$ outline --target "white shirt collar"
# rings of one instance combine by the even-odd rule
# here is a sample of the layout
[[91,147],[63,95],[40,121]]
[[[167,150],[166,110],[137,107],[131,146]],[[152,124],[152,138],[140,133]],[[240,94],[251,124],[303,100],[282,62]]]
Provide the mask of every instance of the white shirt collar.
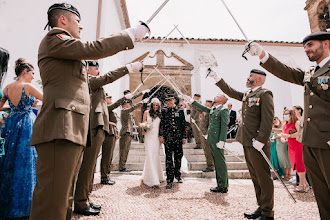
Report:
[[320,67],[321,68],[330,60],[330,56],[329,56],[325,58],[317,65]]
[[260,88],[262,87],[260,86],[258,86],[253,89],[249,89],[248,92],[250,93],[251,90],[253,92]]

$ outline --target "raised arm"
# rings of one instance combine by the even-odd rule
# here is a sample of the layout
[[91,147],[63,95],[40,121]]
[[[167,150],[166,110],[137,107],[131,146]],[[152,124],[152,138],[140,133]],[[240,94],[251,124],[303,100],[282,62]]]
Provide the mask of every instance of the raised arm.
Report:
[[121,105],[126,99],[127,98],[123,97],[119,99],[114,103],[108,106],[108,111],[111,111],[115,109]]
[[203,112],[210,113],[211,109],[211,108],[208,107],[203,105],[196,101],[193,101],[192,104],[192,106],[196,107],[198,109]]
[[108,72],[108,73],[101,76],[95,77],[91,77],[89,81],[90,85],[90,88],[93,90],[101,87],[105,85],[113,82],[129,73],[128,69],[126,67],[122,67],[115,70]]
[[222,79],[215,84],[225,93],[230,97],[236,99],[240,101],[242,101],[244,94],[244,93],[238,91],[229,86],[223,79]]

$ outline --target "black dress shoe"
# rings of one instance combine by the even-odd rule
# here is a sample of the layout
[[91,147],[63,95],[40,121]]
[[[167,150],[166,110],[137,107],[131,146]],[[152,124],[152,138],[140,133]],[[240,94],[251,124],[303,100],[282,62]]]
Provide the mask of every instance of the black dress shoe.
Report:
[[90,207],[96,210],[101,210],[101,206],[99,205],[97,205],[93,203],[89,203]]
[[92,208],[92,207],[89,206],[84,209],[80,210],[74,210],[74,213],[87,216],[94,216],[99,215],[100,211]]
[[131,170],[126,168],[122,168],[124,169],[121,169],[118,171],[123,172],[131,172]]
[[263,215],[262,215],[257,219],[260,220],[273,220],[274,218],[275,217],[270,217]]
[[228,188],[226,187],[216,186],[218,187],[214,187],[210,188],[211,193],[212,192],[219,193],[227,193],[228,192]]
[[173,183],[172,182],[168,182],[166,186],[166,189],[171,189],[173,185]]
[[196,149],[203,149],[199,146],[197,145],[193,148]]
[[110,180],[103,180],[102,179],[101,184],[106,185],[114,185],[115,183],[115,181],[108,179]]
[[244,213],[244,217],[250,219],[256,219],[261,216],[261,212],[257,210],[251,213]]
[[181,177],[177,177],[179,178],[176,178],[178,182],[179,183],[183,183],[183,179],[182,181]]
[[214,170],[209,168],[206,168],[201,171],[203,172],[214,172]]

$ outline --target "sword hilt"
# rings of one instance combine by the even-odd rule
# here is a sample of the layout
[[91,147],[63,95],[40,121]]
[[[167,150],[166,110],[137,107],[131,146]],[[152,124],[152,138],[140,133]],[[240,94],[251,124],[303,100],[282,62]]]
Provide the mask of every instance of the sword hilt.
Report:
[[248,44],[244,51],[243,50],[242,57],[246,59],[244,60],[248,60],[246,56],[244,55],[249,52],[251,48],[250,46],[253,41],[248,41]]
[[210,68],[207,69],[207,74],[205,78],[207,78],[212,71],[212,69]]

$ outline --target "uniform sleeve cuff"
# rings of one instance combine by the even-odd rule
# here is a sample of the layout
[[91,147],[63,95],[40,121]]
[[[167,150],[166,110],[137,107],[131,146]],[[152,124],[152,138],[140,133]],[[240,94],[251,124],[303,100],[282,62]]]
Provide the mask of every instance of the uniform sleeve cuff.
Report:
[[126,64],[126,68],[127,68],[130,74],[131,72],[132,74],[133,70],[131,66],[131,64]]
[[127,29],[125,30],[127,34],[128,34],[134,44],[135,39],[134,35],[130,32],[132,31],[130,31]]
[[265,56],[261,59],[260,60],[260,61],[263,65],[269,58],[269,56],[268,52],[265,52]]

